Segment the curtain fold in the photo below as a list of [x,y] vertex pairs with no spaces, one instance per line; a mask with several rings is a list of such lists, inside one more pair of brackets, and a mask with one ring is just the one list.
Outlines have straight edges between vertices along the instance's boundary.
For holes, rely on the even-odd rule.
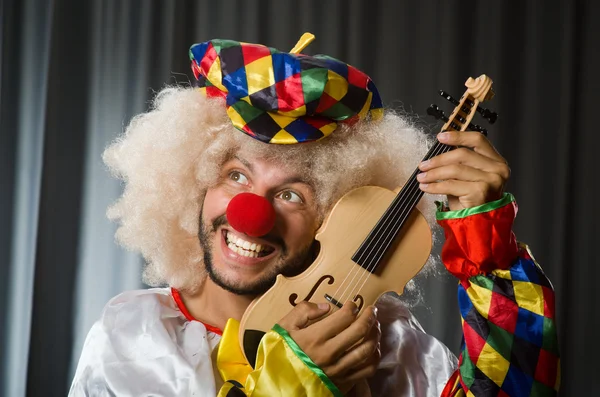
[[[286,2],[271,0],[175,1],[61,0],[3,0],[0,9],[0,396],[66,395],[86,334],[109,298],[122,291],[141,287],[142,258],[117,246],[113,237],[116,226],[105,218],[106,208],[120,195],[122,187],[103,167],[101,152],[116,137],[134,115],[147,109],[155,92],[168,84],[189,84],[193,81],[186,52],[191,44],[215,38],[230,38],[289,50],[306,30],[317,36],[305,52],[328,54],[358,67],[373,77],[387,106],[411,117],[414,123],[434,133],[441,126],[425,116],[426,107],[435,102],[448,114],[453,107],[437,94],[441,88],[458,98],[464,91],[465,78],[485,73],[493,79],[496,97],[484,105],[500,113],[498,123],[488,127],[489,137],[514,170],[507,189],[516,196],[520,209],[515,228],[518,239],[528,243],[556,288],[558,323],[563,372],[562,395],[590,395],[600,390],[594,367],[581,364],[581,357],[600,355],[599,346],[590,344],[599,325],[596,259],[597,233],[591,224],[597,219],[592,201],[598,176],[594,151],[600,62],[595,55],[599,33],[600,3],[584,0],[572,2],[439,1],[345,0]],[[426,301],[414,308],[425,329],[457,352],[460,344],[460,324],[456,301],[456,282],[442,271],[439,276],[419,279],[420,291]]]
[[[45,121],[47,114],[47,91],[49,83],[48,71],[52,26],[52,2],[40,4],[30,0],[21,2],[8,2],[3,5],[2,36],[2,136],[11,135],[15,138],[12,142],[13,147],[3,147],[2,152],[14,151],[14,183],[11,188],[2,191],[3,201],[12,201],[9,238],[2,242],[2,248],[10,253],[4,279],[1,286],[7,297],[2,312],[4,334],[1,355],[3,364],[2,381],[4,395],[9,396],[25,395],[33,304],[33,292],[38,236],[38,223],[42,182],[43,152],[45,137]],[[5,45],[10,45],[11,52],[4,52]]]

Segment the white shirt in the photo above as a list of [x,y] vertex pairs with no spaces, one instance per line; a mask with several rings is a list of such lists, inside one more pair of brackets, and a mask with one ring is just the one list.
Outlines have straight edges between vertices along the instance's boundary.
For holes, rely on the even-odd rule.
[[[220,339],[220,335],[210,331],[201,322],[188,320],[177,305],[168,287],[125,292],[111,299],[105,307],[100,318],[91,329],[86,339],[70,391],[68,396],[207,396],[214,397],[222,384],[219,374],[214,366],[212,354]],[[411,397],[440,396],[446,382],[457,367],[457,359],[448,348],[435,338],[425,333],[410,311],[393,295],[385,295],[376,304],[382,332],[381,346],[382,356],[378,372],[369,382],[373,396],[404,396]]]

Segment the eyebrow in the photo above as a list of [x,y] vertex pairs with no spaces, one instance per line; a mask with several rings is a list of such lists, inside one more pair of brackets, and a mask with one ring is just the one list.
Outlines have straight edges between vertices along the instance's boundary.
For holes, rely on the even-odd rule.
[[[298,175],[296,175],[287,178],[283,180],[282,185],[285,184],[301,183],[306,185],[314,192],[315,190],[311,183],[310,183],[304,178]],[[252,164],[246,160],[236,155],[232,157],[240,162],[247,168],[252,172],[254,173],[254,168]]]
[[247,168],[252,172],[254,172],[254,169],[251,163],[250,163],[244,159],[236,155],[233,158],[239,161],[240,162]]

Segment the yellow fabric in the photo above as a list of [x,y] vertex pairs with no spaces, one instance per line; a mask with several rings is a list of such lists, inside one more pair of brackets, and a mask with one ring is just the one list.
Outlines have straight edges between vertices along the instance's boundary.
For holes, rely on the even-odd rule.
[[[326,85],[324,89],[325,93],[326,93],[337,101],[339,101],[347,94],[348,90],[348,83],[347,79],[343,77],[331,70],[328,70],[328,80]],[[368,103],[370,107],[370,99]]]
[[369,113],[372,120],[378,120],[383,118],[383,116],[384,112],[382,108],[378,108],[374,109],[371,109],[370,113]]
[[244,120],[234,107],[229,106],[231,107],[227,107],[226,111],[229,117],[234,124],[235,125],[242,125],[246,122]]
[[235,394],[228,394],[233,390],[240,390],[236,385],[230,382],[226,382],[221,388],[218,393],[216,397],[222,397],[235,396]]
[[238,336],[239,332],[239,322],[233,319],[229,319],[223,332],[217,351],[217,367],[221,376],[224,381],[234,380],[242,384],[244,384],[248,376],[253,370],[251,366],[246,359],[241,349]]
[[[268,87],[274,86],[276,82],[274,73],[272,57],[269,55],[258,59],[246,65],[245,66],[248,90],[248,94],[251,95]],[[227,92],[226,88],[224,92]]]
[[298,54],[308,46],[311,42],[315,40],[315,36],[311,33],[308,32],[304,33],[290,52],[294,54]]
[[211,66],[208,72],[207,77],[210,81],[214,81],[214,86],[218,88],[220,90],[226,90],[226,89],[221,82],[222,80],[222,72],[221,63],[219,58],[216,58],[214,63]]
[[294,144],[298,143],[298,142],[295,137],[284,130],[280,130],[277,134],[274,135],[271,141],[276,142],[280,144]]
[[492,300],[492,291],[486,288],[480,286],[472,282],[469,287],[469,296],[473,304],[476,308],[478,312],[487,319],[488,317],[490,307]]
[[513,286],[515,298],[518,305],[520,307],[530,311],[540,316],[544,316],[545,312],[545,302],[543,298],[544,296],[542,286],[534,283],[522,281],[513,281]]
[[494,348],[487,343],[486,342],[480,353],[478,360],[481,360],[484,364],[478,367],[484,374],[500,387],[502,386],[510,366],[510,362],[500,355],[497,352]]
[[306,108],[306,104],[301,106],[293,110],[287,112],[279,110],[277,114],[288,117],[293,118],[292,120],[286,124],[286,125],[291,123],[296,118],[304,116],[307,112]]
[[225,384],[218,393],[218,397],[226,397],[231,390],[236,388],[230,381],[239,382],[243,387],[238,389],[247,396],[260,397],[292,396],[331,397],[332,393],[315,373],[300,360],[279,334],[270,330],[262,339],[258,349],[257,359],[254,371],[245,359],[239,343],[239,322],[230,318],[227,323],[217,350],[217,366],[220,374]]

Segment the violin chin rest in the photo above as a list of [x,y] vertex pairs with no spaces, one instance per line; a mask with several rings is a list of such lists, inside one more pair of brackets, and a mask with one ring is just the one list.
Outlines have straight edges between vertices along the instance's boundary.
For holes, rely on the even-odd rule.
[[244,331],[243,341],[242,344],[245,356],[253,369],[255,366],[258,349],[259,344],[262,338],[265,334],[265,332],[257,330],[248,329]]

